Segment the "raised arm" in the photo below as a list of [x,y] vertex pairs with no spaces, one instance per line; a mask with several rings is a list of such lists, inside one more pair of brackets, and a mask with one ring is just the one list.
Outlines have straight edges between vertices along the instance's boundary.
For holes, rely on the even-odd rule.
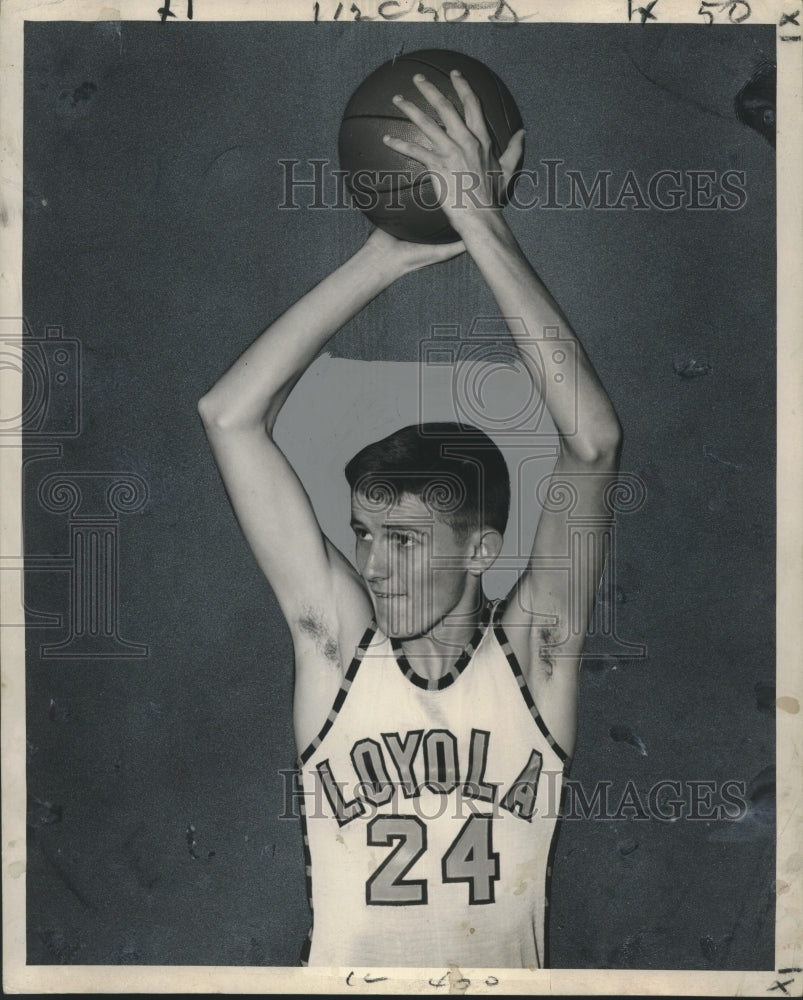
[[433,248],[401,243],[379,231],[353,256],[278,318],[243,354],[199,402],[198,409],[239,524],[282,609],[293,638],[296,666],[294,717],[299,750],[314,737],[330,709],[346,666],[371,616],[371,606],[361,580],[346,558],[323,536],[307,494],[289,462],[272,439],[277,416],[290,391],[331,335],[402,274],[462,251],[462,244]]
[[[424,132],[432,148],[394,139],[385,139],[394,149],[413,157],[444,178],[441,205],[494,295],[502,314],[517,321],[508,325],[520,353],[537,384],[548,387],[544,399],[560,436],[560,452],[546,495],[554,488],[567,489],[573,496],[572,520],[583,525],[572,539],[580,556],[569,572],[565,564],[569,548],[567,511],[547,504],[540,517],[529,562],[507,602],[502,620],[545,722],[560,745],[571,755],[575,740],[578,667],[604,563],[610,516],[605,500],[618,467],[621,431],[613,406],[566,317],[529,264],[504,219],[500,207],[502,184],[521,154],[523,133],[515,135],[497,163],[480,103],[462,76],[453,72],[452,82],[463,103],[465,122],[433,85],[420,76],[414,78],[415,88],[440,113],[443,129],[408,99],[397,100],[397,106]],[[558,327],[565,355],[577,358],[574,368],[554,361],[555,344],[543,340],[544,327]],[[475,198],[466,198],[465,174],[471,175]]]
[[[546,489],[541,491],[544,502],[528,564],[508,599],[503,618],[508,637],[522,665],[540,711],[556,740],[569,755],[574,751],[578,670],[607,553],[611,514],[607,502],[620,460],[621,430],[613,406],[569,322],[524,257],[510,231],[496,219],[489,219],[483,234],[464,232],[464,240],[505,315],[523,319],[526,335],[519,324],[511,324],[512,337],[535,380],[546,388],[545,401],[559,434],[559,456]],[[560,340],[543,340],[543,327],[558,327]],[[554,361],[554,355],[575,358],[573,366]]]

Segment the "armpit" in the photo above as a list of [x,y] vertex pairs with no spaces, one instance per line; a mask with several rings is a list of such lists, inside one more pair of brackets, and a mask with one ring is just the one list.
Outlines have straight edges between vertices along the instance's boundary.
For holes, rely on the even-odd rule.
[[559,642],[560,638],[560,634],[557,628],[548,626],[541,626],[535,630],[535,636],[537,647],[535,651],[537,662],[542,665],[544,672],[547,676],[551,676],[555,666],[555,662],[553,654],[553,649]]
[[298,620],[299,630],[313,640],[317,651],[327,660],[337,665],[339,661],[339,648],[335,633],[329,626],[321,614],[312,608],[306,608]]

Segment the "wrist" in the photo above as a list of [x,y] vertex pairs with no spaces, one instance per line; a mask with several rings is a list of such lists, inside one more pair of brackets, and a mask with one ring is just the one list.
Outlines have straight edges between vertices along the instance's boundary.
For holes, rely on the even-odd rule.
[[452,225],[466,245],[470,253],[473,247],[481,245],[490,239],[508,241],[513,240],[512,233],[503,215],[501,208],[483,208],[468,212],[462,213],[461,217],[449,219]]
[[381,231],[375,230],[355,255],[355,260],[370,273],[371,273],[385,288],[415,268],[406,259],[400,247],[393,242],[384,234],[378,235]]

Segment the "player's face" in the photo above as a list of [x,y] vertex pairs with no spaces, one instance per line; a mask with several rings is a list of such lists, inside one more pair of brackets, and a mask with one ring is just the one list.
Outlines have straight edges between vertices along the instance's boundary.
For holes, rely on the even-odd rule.
[[436,515],[416,496],[404,494],[390,506],[374,506],[360,493],[352,496],[352,527],[356,536],[356,566],[370,591],[378,627],[387,635],[399,638],[410,638],[426,634],[446,615],[453,611],[466,593],[469,576],[467,565],[474,542],[471,536],[462,541],[452,527]]

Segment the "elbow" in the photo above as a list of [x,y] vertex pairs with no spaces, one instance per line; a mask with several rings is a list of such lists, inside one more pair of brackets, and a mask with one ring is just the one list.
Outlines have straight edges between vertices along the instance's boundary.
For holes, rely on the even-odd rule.
[[222,409],[215,399],[214,394],[210,392],[201,397],[198,401],[197,406],[198,413],[205,428],[209,429],[221,426],[224,421],[224,414]]
[[208,437],[230,433],[249,432],[257,430],[263,433],[271,434],[273,422],[270,413],[257,415],[240,412],[229,404],[222,402],[213,389],[198,400],[197,409],[205,430]]
[[623,441],[622,427],[614,414],[610,419],[598,425],[592,435],[578,436],[576,440],[567,442],[567,448],[581,464],[607,469],[617,469],[619,464]]
[[247,421],[230,406],[224,405],[213,390],[200,398],[197,405],[198,412],[207,433],[238,430],[252,425],[253,421]]

